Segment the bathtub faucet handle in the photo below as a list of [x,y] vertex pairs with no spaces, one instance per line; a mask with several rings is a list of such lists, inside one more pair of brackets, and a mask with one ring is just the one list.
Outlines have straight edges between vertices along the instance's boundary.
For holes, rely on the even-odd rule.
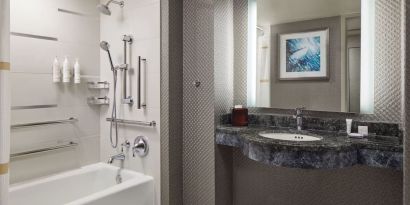
[[148,139],[144,136],[139,136],[135,138],[133,148],[132,146],[133,157],[136,157],[134,156],[139,155],[141,157],[147,156],[149,148],[148,145]]
[[125,142],[121,144],[121,152],[124,152],[124,147],[128,150],[130,147],[131,146],[129,141],[127,140],[125,140]]

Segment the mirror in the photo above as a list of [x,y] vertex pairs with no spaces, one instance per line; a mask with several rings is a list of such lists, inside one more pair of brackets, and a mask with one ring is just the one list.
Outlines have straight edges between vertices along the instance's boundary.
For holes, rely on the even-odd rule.
[[248,38],[248,107],[265,107],[285,109],[292,109],[298,107],[304,107],[311,110],[338,112],[365,113],[369,114],[373,112],[374,74],[373,56],[374,16],[372,6],[375,0],[304,0],[255,0],[249,4]]

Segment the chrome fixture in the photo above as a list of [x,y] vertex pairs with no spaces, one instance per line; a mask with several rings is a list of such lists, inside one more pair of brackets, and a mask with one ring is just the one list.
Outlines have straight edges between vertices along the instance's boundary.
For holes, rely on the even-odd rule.
[[133,156],[134,158],[137,155],[141,157],[143,157],[147,155],[149,150],[148,141],[146,137],[144,136],[139,136],[135,138],[134,143],[132,150]]
[[[145,96],[146,91],[145,85],[145,81],[146,75],[145,77],[146,69],[146,65],[144,65],[144,71],[142,68],[142,63],[146,64],[146,59],[143,58],[142,59],[140,55],[138,58],[138,96],[137,109],[141,109],[142,107],[146,107]],[[142,100],[142,98],[144,95],[144,100]]]
[[113,121],[117,122],[119,124],[125,124],[134,125],[145,126],[152,127],[156,126],[156,122],[154,121],[146,122],[148,121],[140,121],[130,120],[120,119],[106,118],[106,121],[112,122]]
[[91,81],[86,84],[88,84],[88,88],[91,89],[109,89],[109,82],[105,81],[102,81],[94,82]]
[[88,97],[87,99],[87,103],[90,105],[109,105],[110,101],[110,99],[106,96],[102,97]]
[[15,129],[28,127],[39,126],[52,125],[57,124],[61,124],[74,123],[78,121],[78,119],[71,117],[71,118],[63,120],[47,121],[39,122],[29,123],[19,124],[11,125],[11,129]]
[[133,104],[133,100],[132,96],[128,96],[127,91],[127,76],[129,64],[127,64],[127,43],[130,48],[133,41],[133,37],[130,35],[123,35],[123,39],[124,49],[124,63],[120,69],[123,71],[123,92],[122,97],[123,95],[122,104],[127,104],[131,105]]
[[197,80],[193,82],[193,84],[197,89],[201,84],[201,82]]
[[[111,70],[113,73],[113,98],[112,107],[111,118],[113,119],[117,119],[117,107],[116,102],[117,74],[117,68],[116,70],[113,64],[112,59],[109,48],[110,48],[110,46],[108,42],[104,41],[103,40],[100,44],[101,49],[107,52],[108,54]],[[118,145],[118,125],[115,121],[111,121],[110,128],[110,141],[112,148],[116,148]],[[113,139],[113,126],[115,129],[115,142]]]
[[49,147],[33,150],[22,152],[12,154],[9,156],[13,159],[16,158],[23,157],[40,154],[45,153],[46,153],[63,149],[72,148],[77,146],[80,144],[73,142],[69,142],[68,144],[55,146],[51,147]]
[[306,108],[302,107],[297,108],[295,109],[296,113],[293,117],[296,118],[297,124],[297,130],[300,131],[302,130],[303,122],[303,110]]
[[118,160],[122,162],[125,160],[125,154],[123,153],[121,153],[110,157],[108,161],[108,164],[112,164],[115,160]]
[[105,4],[99,4],[97,5],[97,9],[103,14],[107,15],[111,15],[111,12],[109,6],[111,3],[119,5],[120,7],[124,7],[124,1],[120,1],[110,0]]
[[120,162],[120,167],[117,172],[116,179],[117,184],[118,184],[122,183],[122,179],[121,172],[124,168],[125,155],[122,151],[121,153],[110,157],[108,161],[108,164],[112,164],[115,160],[119,160]]

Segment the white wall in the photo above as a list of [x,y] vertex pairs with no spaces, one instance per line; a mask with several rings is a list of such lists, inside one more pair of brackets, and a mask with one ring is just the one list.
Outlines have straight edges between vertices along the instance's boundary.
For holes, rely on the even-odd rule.
[[[118,105],[119,118],[130,120],[150,121],[155,120],[157,124],[156,128],[133,126],[121,126],[119,133],[120,140],[119,145],[127,139],[133,143],[136,136],[143,135],[149,139],[149,144],[150,148],[148,156],[141,158],[139,157],[133,158],[131,152],[126,152],[127,158],[124,167],[153,176],[155,180],[156,203],[160,204],[160,135],[159,131],[160,123],[160,0],[125,0],[125,5],[122,9],[116,5],[111,5],[112,16],[101,15],[101,33],[100,40],[110,42],[114,64],[119,64],[123,63],[123,47],[122,36],[126,34],[134,36],[134,42],[131,49],[131,69],[128,81],[128,86],[132,96],[137,100],[137,77],[136,73],[138,64],[138,55],[147,59],[147,108],[143,110],[138,110],[136,106]],[[109,123],[105,119],[111,115],[111,105],[110,108],[102,108],[100,117],[101,129],[101,161],[105,162],[113,154],[119,153],[120,149],[115,150],[111,148],[109,136]],[[101,76],[101,80],[106,80],[112,83],[112,76],[106,51],[100,51]],[[122,78],[121,72],[119,72],[118,91],[118,100],[121,96]],[[113,94],[111,88],[107,94],[111,99]]]
[[[13,110],[11,118],[13,124],[66,119],[70,117],[77,117],[80,121],[74,125],[54,125],[12,130],[11,139],[11,149],[12,153],[55,145],[75,138],[81,145],[74,149],[69,149],[23,158],[13,159],[11,165],[11,182],[18,182],[82,166],[99,161],[99,107],[94,107],[87,104],[86,97],[99,94],[88,89],[86,85],[88,78],[82,78],[81,85],[67,84],[56,84],[52,83],[51,65],[55,56],[62,58],[67,55],[71,61],[78,57],[82,66],[82,75],[97,79],[99,75],[99,17],[95,7],[99,1],[95,0],[11,0],[11,32],[55,38],[55,40],[47,40],[36,38],[11,35],[11,61],[12,67],[11,72],[12,106],[57,105],[57,107],[41,109],[27,109]],[[65,12],[60,12],[59,9],[67,10],[82,14],[78,15]]]

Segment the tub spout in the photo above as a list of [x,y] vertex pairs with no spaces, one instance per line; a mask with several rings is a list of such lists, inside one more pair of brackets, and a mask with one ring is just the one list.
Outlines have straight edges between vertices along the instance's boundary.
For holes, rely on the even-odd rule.
[[115,160],[119,160],[123,162],[125,160],[125,156],[124,153],[121,153],[110,157],[108,161],[108,164],[112,164]]

